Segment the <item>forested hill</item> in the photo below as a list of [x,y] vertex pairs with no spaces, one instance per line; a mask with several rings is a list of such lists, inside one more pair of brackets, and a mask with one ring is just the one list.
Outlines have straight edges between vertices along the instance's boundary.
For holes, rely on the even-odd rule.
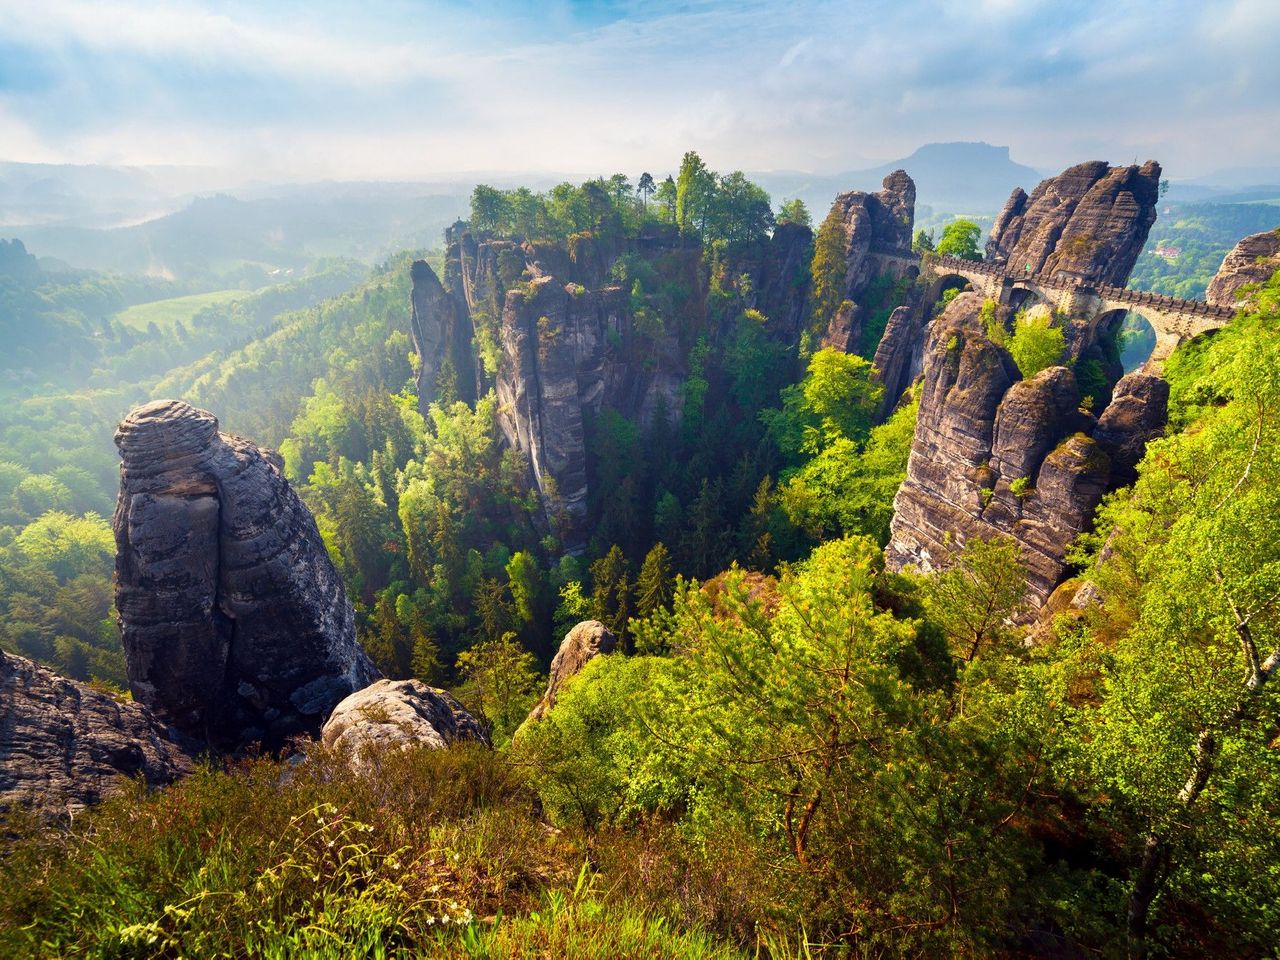
[[[303,531],[280,619],[323,595],[338,609],[346,667],[369,679],[351,632],[388,679],[415,678],[456,693],[399,686],[396,704],[445,703],[436,750],[302,748],[307,762],[236,758],[162,791],[122,793],[56,836],[15,816],[1,861],[0,948],[21,954],[312,952],[355,943],[371,954],[633,956],[1270,956],[1280,920],[1276,671],[1280,566],[1280,274],[1277,236],[1254,237],[1262,256],[1235,258],[1216,287],[1239,312],[1225,329],[1182,345],[1160,371],[1121,376],[1121,316],[1067,317],[1040,304],[983,299],[955,275],[921,278],[910,253],[936,245],[914,229],[915,184],[895,170],[876,192],[843,192],[816,226],[801,202],[780,207],[740,172],[715,173],[691,152],[672,176],[612,177],[538,191],[476,188],[469,219],[446,230],[442,257],[395,256],[358,285],[316,303],[325,283],[351,280],[341,264],[294,282],[297,310],[278,312],[280,287],[220,306],[194,330],[145,340],[138,384],[76,399],[55,390],[25,400],[3,434],[16,462],[0,467],[0,645],[80,676],[122,682],[115,621],[107,618],[113,538],[102,515],[114,464],[91,408],[173,393],[219,417],[158,403],[129,419],[127,437],[160,409],[196,428],[229,476],[267,478],[246,500],[287,505],[221,522],[230,493],[204,475],[177,487],[183,516],[203,515],[207,537],[174,538],[172,556],[207,574],[213,550]],[[1123,282],[1155,217],[1159,165],[1077,166],[1011,207],[989,249],[994,257]],[[909,460],[918,529],[930,537],[920,563],[887,570],[884,552]],[[275,716],[250,648],[202,695]],[[961,220],[935,240],[941,253],[979,261],[978,226]],[[192,622],[235,642],[227,610],[203,607]],[[170,623],[175,642],[146,663],[158,682],[187,639]],[[399,721],[378,704],[360,722],[400,730]],[[1056,231],[1023,229],[1053,215],[1075,220]],[[131,467],[147,477],[149,447],[139,441]],[[105,349],[102,377],[131,349]],[[131,505],[152,496],[144,481],[126,489]],[[315,515],[317,540],[290,488]]]

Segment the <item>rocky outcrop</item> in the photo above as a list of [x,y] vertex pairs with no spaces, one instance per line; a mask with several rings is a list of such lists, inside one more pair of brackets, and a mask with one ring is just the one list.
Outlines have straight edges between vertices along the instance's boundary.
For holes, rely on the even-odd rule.
[[612,654],[616,648],[617,638],[602,622],[593,620],[579,623],[567,633],[551,664],[547,690],[529,714],[529,720],[538,720],[554,707],[560,690],[567,681],[581,672],[588,662],[597,656]]
[[1213,305],[1229,307],[1239,307],[1247,304],[1249,300],[1247,287],[1264,283],[1280,268],[1280,228],[1274,230],[1245,237],[1228,253],[1207,289],[1206,300]]
[[167,783],[193,768],[187,752],[145,706],[132,701],[118,701],[108,695],[62,677],[26,659],[0,652],[0,809],[13,804],[33,805],[49,813],[71,812],[98,801],[129,778],[140,778],[153,787]]
[[320,738],[326,746],[347,753],[358,763],[367,750],[418,747],[442,749],[461,740],[489,744],[489,737],[476,719],[449,693],[413,679],[395,681],[382,679],[348,696],[337,705],[323,727]]
[[1122,377],[1113,390],[1111,401],[1101,415],[1092,436],[1111,460],[1113,481],[1118,485],[1127,485],[1136,480],[1136,467],[1143,457],[1147,444],[1163,435],[1168,417],[1169,384],[1161,378],[1139,370]]
[[906,479],[898,492],[886,558],[891,570],[913,566],[925,571],[946,567],[953,552],[971,538],[1011,537],[1021,545],[1028,574],[1028,598],[1035,607],[1046,601],[1065,574],[1065,552],[1080,533],[1088,528],[1098,503],[1107,491],[1128,482],[1146,443],[1163,429],[1168,387],[1155,378],[1135,373],[1121,380],[1100,420],[1078,409],[1081,397],[1074,375],[1068,367],[1052,367],[1024,380],[1006,351],[988,338],[981,315],[983,299],[970,292],[957,297],[931,327],[925,352],[920,409]]
[[353,611],[311,516],[282,474],[279,457],[235,436],[219,433],[216,417],[180,401],[164,399],[133,410],[120,424],[114,437],[122,455],[121,484],[114,524],[117,545],[116,600],[133,697],[175,727],[216,747],[232,749],[258,740],[272,746],[295,734],[315,733],[336,703],[377,678],[377,672],[355,638]]
[[446,290],[430,266],[423,260],[412,263],[411,332],[415,351],[420,359],[416,380],[420,408],[425,412],[427,405],[441,396],[441,387],[447,384],[457,398],[475,400],[475,369],[471,345],[473,333],[466,309],[461,309],[457,298]]
[[925,318],[923,310],[913,305],[904,305],[893,309],[873,359],[873,366],[884,391],[878,418],[883,420],[892,412],[903,395],[920,374],[923,360]]
[[869,303],[867,296],[874,280],[886,272],[897,278],[904,269],[901,258],[913,258],[911,249],[914,222],[915,184],[905,171],[896,170],[884,178],[881,191],[874,193],[852,191],[838,195],[828,216],[837,218],[842,223],[845,239],[844,298],[851,306],[836,312],[823,339],[824,346],[851,352],[859,346],[863,326],[870,311],[881,307],[892,309],[896,304]]
[[1015,189],[993,226],[986,248],[986,259],[1021,275],[1079,278],[1088,282],[1124,287],[1155,220],[1161,167],[1152,160],[1140,166],[1110,167],[1102,160],[1075,165],[1055,177],[1042,181],[1029,196],[1020,188]]
[[[508,293],[501,321],[502,358],[497,385],[500,427],[509,444],[527,455],[533,479],[548,503],[548,512],[568,520],[561,532],[566,549],[578,550],[585,539],[588,514],[586,419],[608,405],[641,423],[649,423],[660,406],[671,412],[677,410],[681,379],[675,362],[646,365],[630,361],[637,336],[628,310],[629,298],[618,286],[593,291],[543,275]],[[660,360],[664,345],[648,343],[652,358]]]

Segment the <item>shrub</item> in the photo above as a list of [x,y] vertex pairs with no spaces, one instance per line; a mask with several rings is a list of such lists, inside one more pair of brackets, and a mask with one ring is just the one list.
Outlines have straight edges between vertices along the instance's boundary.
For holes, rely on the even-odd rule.
[[1040,372],[1061,362],[1065,348],[1065,336],[1062,330],[1051,325],[1051,318],[1047,316],[1019,317],[1015,323],[1015,329],[1008,343],[1008,348],[1024,379],[1029,379]]

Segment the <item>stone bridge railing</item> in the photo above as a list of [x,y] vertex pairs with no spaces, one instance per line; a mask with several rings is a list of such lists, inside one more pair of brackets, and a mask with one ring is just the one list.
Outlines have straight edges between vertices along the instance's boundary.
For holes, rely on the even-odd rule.
[[[1228,307],[1213,305],[1204,301],[1183,299],[1146,291],[1137,291],[1111,285],[1089,283],[1080,278],[1062,276],[1022,275],[1007,270],[1003,265],[982,261],[971,261],[947,255],[925,254],[921,259],[921,267],[936,274],[979,275],[1005,281],[1011,284],[1029,283],[1066,292],[1092,293],[1108,303],[1129,306],[1140,312],[1144,308],[1166,314],[1180,314],[1229,321],[1234,315],[1234,310]],[[885,253],[880,256],[896,256],[900,259],[907,259],[898,254]]]

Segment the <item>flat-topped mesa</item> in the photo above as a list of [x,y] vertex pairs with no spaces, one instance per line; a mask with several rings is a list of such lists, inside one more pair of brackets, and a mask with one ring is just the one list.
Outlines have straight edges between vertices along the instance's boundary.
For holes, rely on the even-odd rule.
[[217,417],[177,400],[161,400],[135,409],[120,424],[114,437],[122,456],[120,492],[114,522],[116,541],[116,602],[133,696],[177,728],[222,750],[260,741],[272,746],[295,734],[316,734],[329,711],[341,700],[379,676],[355,637],[353,610],[309,512],[284,478],[279,457],[235,436],[219,433]]
[[1276,229],[1245,237],[1227,254],[1215,276],[1208,285],[1206,299],[1210,305],[1234,308],[1249,304],[1251,288],[1266,282],[1275,271],[1280,270],[1280,226]]
[[901,261],[911,260],[916,190],[911,177],[902,169],[885,176],[880,192],[850,191],[837,196],[828,215],[839,219],[844,230],[844,282],[843,299],[848,303],[830,321],[823,345],[851,352],[858,348],[867,312],[878,305],[864,303],[865,297],[874,279],[886,269],[897,274],[903,270]]
[[1139,166],[1109,167],[1105,161],[1092,161],[1073,166],[1057,176],[1042,181],[1029,196],[1020,188],[1016,188],[995,222],[986,246],[986,259],[1019,275],[1079,278],[1086,282],[1125,286],[1156,217],[1161,166],[1153,160]]

